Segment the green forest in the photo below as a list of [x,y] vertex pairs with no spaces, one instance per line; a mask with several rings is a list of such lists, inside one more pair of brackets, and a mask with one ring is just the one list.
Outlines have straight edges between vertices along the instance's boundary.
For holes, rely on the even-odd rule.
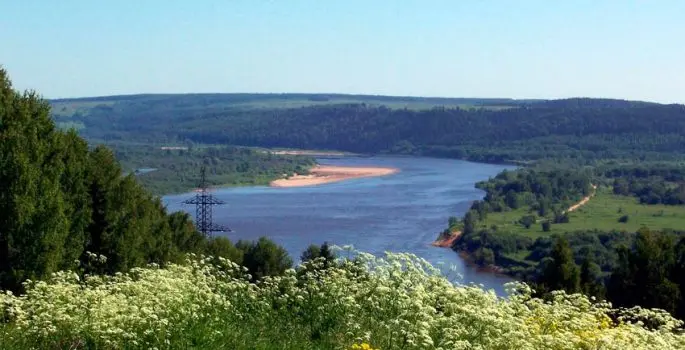
[[[168,213],[159,198],[148,191],[138,180],[145,178],[122,168],[113,151],[102,145],[90,145],[73,130],[61,131],[50,117],[50,105],[33,92],[19,93],[13,89],[6,71],[0,68],[0,289],[17,292],[25,290],[27,281],[43,280],[60,271],[73,271],[81,275],[122,272],[153,263],[162,265],[184,261],[189,253],[228,258],[238,264],[244,264],[255,277],[282,273],[294,263],[285,250],[265,238],[255,242],[233,242],[221,237],[205,237],[196,230],[189,215],[180,212]],[[252,152],[227,148],[217,150],[209,149],[198,151],[198,157],[183,158],[185,162],[208,162],[209,169],[251,173],[267,177],[281,171],[298,171],[310,164],[312,160],[264,155],[251,158]],[[139,162],[162,169],[173,169],[173,154],[156,154],[139,149],[130,152],[120,149],[120,156],[131,167],[140,166]],[[186,163],[176,163],[180,168],[176,176],[187,176],[187,182],[181,184],[188,186],[197,178]],[[209,178],[216,183],[222,183],[227,179],[218,175]]]
[[187,192],[197,187],[200,181],[200,169],[203,165],[208,167],[207,182],[208,186],[233,186],[266,185],[273,180],[295,174],[307,174],[309,170],[315,163],[314,158],[302,156],[276,155],[264,150],[226,146],[214,146],[204,145],[200,147],[195,147],[175,149],[165,149],[159,146],[120,144],[112,145],[116,158],[120,161],[125,172],[134,174],[139,182],[147,189],[157,195]]
[[[396,108],[373,104],[363,99],[356,103],[308,105],[291,108],[247,108],[223,102],[238,95],[136,95],[116,97],[50,101],[58,114],[53,114],[58,124],[81,126],[79,133],[87,139],[108,142],[123,142],[197,144],[221,144],[247,146],[337,150],[371,154],[386,153],[438,156],[489,162],[537,160],[553,157],[575,164],[584,164],[595,159],[625,159],[643,161],[675,160],[685,149],[685,137],[679,131],[685,127],[685,106],[602,99],[574,99],[543,101],[507,101],[471,100],[469,105],[451,105],[446,101],[428,99],[434,105],[425,109]],[[255,94],[255,99],[267,97]]]

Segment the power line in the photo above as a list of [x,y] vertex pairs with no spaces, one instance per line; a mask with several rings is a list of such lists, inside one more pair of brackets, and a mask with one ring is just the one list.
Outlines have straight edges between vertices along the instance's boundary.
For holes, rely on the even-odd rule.
[[213,206],[226,204],[225,202],[216,198],[211,193],[210,195],[206,179],[206,167],[203,165],[201,169],[201,178],[199,186],[196,196],[183,202],[185,204],[191,204],[196,206],[196,228],[206,236],[210,236],[214,232],[231,232],[232,230],[225,226],[213,223],[213,217],[212,210]]

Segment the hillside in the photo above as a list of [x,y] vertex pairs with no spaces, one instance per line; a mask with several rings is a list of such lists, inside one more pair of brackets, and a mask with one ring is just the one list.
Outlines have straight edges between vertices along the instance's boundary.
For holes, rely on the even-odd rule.
[[[522,101],[506,100],[391,98],[312,95],[307,98],[295,95],[279,99],[265,95],[144,95],[140,96],[51,101],[55,120],[65,126],[76,126],[87,139],[111,142],[132,142],[155,143],[166,142],[227,144],[248,146],[338,150],[365,153],[379,153],[384,152],[441,156],[494,162],[561,157],[575,161],[592,158],[636,158],[667,159],[680,158],[685,148],[685,137],[676,131],[685,129],[685,106],[602,99],[572,99],[548,101]],[[311,100],[328,99],[322,102]]]

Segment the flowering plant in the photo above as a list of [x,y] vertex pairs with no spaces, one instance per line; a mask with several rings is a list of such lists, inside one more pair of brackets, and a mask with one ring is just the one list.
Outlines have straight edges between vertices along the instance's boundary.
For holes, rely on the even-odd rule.
[[682,323],[662,311],[640,309],[614,310],[609,303],[595,302],[584,295],[555,292],[550,301],[533,298],[529,287],[521,283],[509,284],[509,297],[502,298],[477,286],[460,285],[451,282],[427,262],[411,254],[388,254],[382,258],[359,252],[354,256],[325,268],[323,261],[314,260],[276,277],[267,277],[256,283],[251,283],[245,269],[227,260],[190,255],[185,264],[139,268],[112,276],[79,276],[70,272],[59,272],[46,281],[26,281],[26,294],[0,293],[0,349],[46,348],[230,348],[235,349],[308,348],[368,349],[425,349],[685,349]]

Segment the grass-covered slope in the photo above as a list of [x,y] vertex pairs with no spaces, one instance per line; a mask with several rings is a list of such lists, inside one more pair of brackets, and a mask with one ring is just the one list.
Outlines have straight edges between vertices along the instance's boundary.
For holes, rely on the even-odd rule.
[[612,310],[608,304],[595,304],[584,296],[559,293],[550,301],[531,298],[524,284],[506,300],[476,287],[455,286],[426,263],[410,255],[389,255],[383,260],[362,253],[356,262],[347,260],[327,269],[314,269],[315,265],[305,265],[280,277],[268,278],[257,284],[251,284],[240,267],[223,259],[218,266],[210,264],[211,259],[190,258],[186,264],[134,269],[129,273],[112,277],[90,276],[81,281],[72,273],[58,273],[50,281],[29,283],[26,296],[0,295],[0,347],[4,349],[48,348],[132,348],[265,349],[345,349],[366,347],[388,349],[679,349],[685,348],[685,336],[678,329],[682,323],[661,312],[646,310]]
[[[589,199],[574,210],[568,213],[569,222],[551,224],[548,231],[543,230],[542,222],[549,220],[538,216],[537,212],[529,207],[524,207],[514,210],[503,212],[490,213],[486,218],[478,223],[478,229],[484,229],[495,226],[502,231],[507,231],[512,234],[535,238],[568,232],[597,230],[610,232],[615,231],[636,232],[642,227],[648,227],[655,230],[677,230],[685,227],[685,206],[642,204],[634,197],[613,194],[609,188],[598,188],[596,195],[589,197]],[[527,228],[519,221],[525,215],[533,215],[536,219],[536,223]]]

